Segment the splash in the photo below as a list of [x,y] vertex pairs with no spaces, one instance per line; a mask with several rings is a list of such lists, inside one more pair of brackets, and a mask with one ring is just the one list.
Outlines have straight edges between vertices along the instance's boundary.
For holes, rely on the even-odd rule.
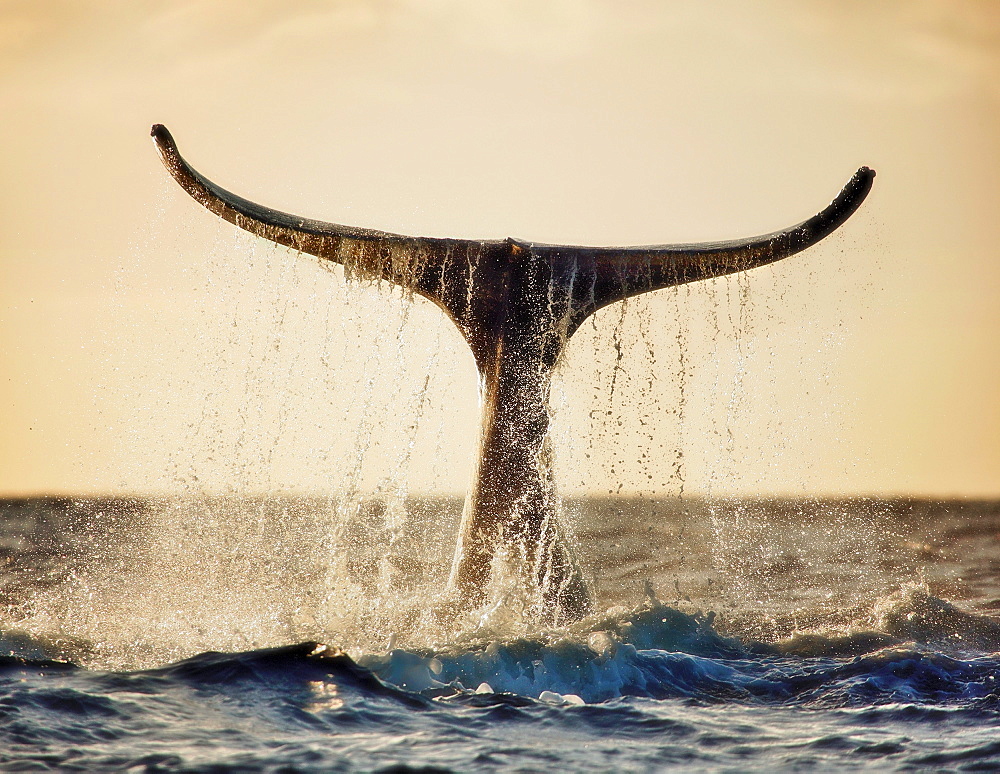
[[[581,522],[577,535],[602,610],[570,626],[539,627],[534,598],[515,575],[494,574],[488,603],[456,619],[436,615],[461,508],[461,499],[409,499],[394,535],[382,502],[364,501],[353,522],[335,500],[323,498],[211,498],[27,502],[6,508],[4,543],[18,544],[16,558],[1,571],[2,634],[10,652],[32,657],[60,658],[98,668],[145,669],[208,651],[240,652],[309,640],[335,644],[359,659],[401,653],[479,664],[460,681],[470,691],[486,681],[496,692],[507,686],[487,673],[518,674],[509,657],[526,670],[535,660],[568,659],[558,682],[535,681],[537,692],[594,696],[564,679],[574,663],[595,662],[623,647],[681,652],[704,658],[729,658],[741,652],[809,657],[849,657],[895,647],[931,647],[948,652],[1000,649],[1000,632],[991,612],[1000,587],[987,584],[954,603],[956,575],[986,580],[1000,509],[961,510],[954,504],[919,510],[898,502],[870,505],[867,515],[857,503],[760,502],[753,506],[696,501],[588,498],[567,504]],[[733,555],[746,554],[739,566],[711,567],[718,545],[708,513],[730,525]],[[878,540],[847,536],[848,528],[872,520],[876,513]],[[752,550],[765,534],[768,552]],[[788,526],[811,525],[806,535]],[[750,540],[740,544],[738,529]]]

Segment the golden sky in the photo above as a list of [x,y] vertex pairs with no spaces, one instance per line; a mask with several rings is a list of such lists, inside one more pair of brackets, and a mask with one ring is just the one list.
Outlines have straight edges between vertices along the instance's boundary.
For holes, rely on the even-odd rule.
[[405,233],[592,244],[640,244],[728,239],[764,233],[798,222],[824,207],[862,163],[879,173],[869,201],[840,232],[805,254],[743,276],[667,291],[603,311],[575,337],[554,392],[560,483],[569,492],[1000,495],[1000,12],[991,0],[693,2],[384,0],[300,1],[0,0],[0,493],[367,489],[464,492],[475,447],[476,387],[471,354],[438,310],[370,287],[345,287],[341,275],[242,235],[197,206],[166,176],[148,137],[150,123],[164,122],[194,166],[223,186],[261,203],[305,216]]

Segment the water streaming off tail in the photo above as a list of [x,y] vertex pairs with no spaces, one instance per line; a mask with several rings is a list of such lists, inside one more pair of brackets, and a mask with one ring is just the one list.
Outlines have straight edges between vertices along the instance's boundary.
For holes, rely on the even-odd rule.
[[[153,491],[158,497],[118,520],[126,526],[89,541],[90,558],[17,613],[25,627],[98,644],[111,663],[148,663],[135,647],[152,648],[158,661],[208,649],[244,649],[304,639],[334,639],[363,647],[382,647],[392,635],[414,629],[446,582],[462,502],[448,493],[466,485],[475,445],[476,383],[472,360],[453,325],[428,303],[364,281],[346,282],[340,270],[242,235],[233,238],[228,226],[219,229],[211,252],[188,264],[177,284],[190,293],[190,307],[165,347],[133,373],[134,421],[122,431],[127,465],[120,474],[126,491]],[[444,494],[407,506],[411,480]],[[121,283],[124,309],[143,278],[126,274]],[[154,469],[148,460],[167,457],[166,465]],[[101,518],[122,508],[112,502]]]
[[[607,494],[738,496],[769,491],[803,497],[816,492],[818,481],[837,479],[849,482],[851,470],[863,465],[843,444],[843,427],[852,417],[837,376],[854,318],[861,304],[852,288],[853,281],[837,259],[847,249],[837,233],[802,258],[714,280],[684,285],[630,298],[601,310],[576,332],[556,373],[553,404],[559,483],[564,491],[602,491]],[[815,300],[820,296],[838,298],[843,316],[835,320],[817,318]]]

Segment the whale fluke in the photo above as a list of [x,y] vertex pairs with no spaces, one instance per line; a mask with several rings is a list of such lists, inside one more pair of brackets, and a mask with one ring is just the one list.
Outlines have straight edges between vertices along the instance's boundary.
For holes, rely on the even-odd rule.
[[588,588],[561,533],[550,461],[548,397],[551,373],[569,338],[589,315],[607,305],[641,293],[752,269],[798,253],[832,233],[859,207],[871,189],[875,172],[862,166],[830,205],[811,218],[784,230],[744,240],[711,243],[625,247],[585,247],[552,245],[512,239],[482,240],[415,237],[306,219],[261,206],[219,187],[193,169],[180,155],[169,131],[157,123],[150,131],[164,164],[182,188],[210,211],[252,234],[344,266],[346,276],[390,282],[431,300],[449,315],[470,345],[480,373],[482,417],[478,464],[465,509],[451,580],[471,605],[482,600],[494,557],[499,550],[524,567],[542,590],[549,619],[557,621],[581,617],[589,607]]
[[830,204],[817,214],[794,226],[768,234],[747,239],[707,243],[619,247],[575,247],[532,243],[526,246],[537,256],[567,270],[582,266],[592,266],[592,286],[580,289],[574,318],[577,326],[594,311],[617,301],[650,291],[731,274],[769,264],[803,251],[827,236],[846,221],[861,205],[872,187],[875,171],[862,166]]

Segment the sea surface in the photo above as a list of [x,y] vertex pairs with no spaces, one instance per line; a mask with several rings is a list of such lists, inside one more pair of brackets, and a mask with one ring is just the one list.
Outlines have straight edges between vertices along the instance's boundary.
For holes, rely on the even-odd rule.
[[32,499],[0,501],[0,771],[294,772],[361,771],[1000,771],[1000,502],[889,500],[734,500],[607,498],[566,500],[564,508],[596,600],[593,615],[569,627],[540,623],[533,598],[500,566],[483,609],[457,613],[444,590],[461,502],[445,498],[397,502],[233,497],[140,499]]

